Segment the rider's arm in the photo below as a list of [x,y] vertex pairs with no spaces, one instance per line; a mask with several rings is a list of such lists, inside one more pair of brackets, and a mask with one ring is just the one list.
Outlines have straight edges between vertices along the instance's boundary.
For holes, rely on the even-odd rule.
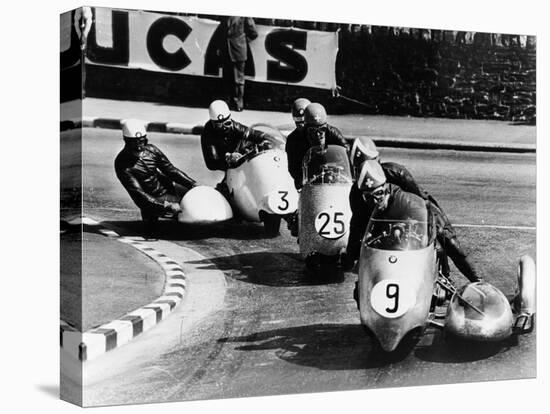
[[116,168],[116,174],[122,184],[127,191],[134,202],[140,209],[149,211],[160,215],[164,213],[166,210],[163,202],[158,200],[144,191],[139,182],[128,169],[122,169]]
[[331,125],[327,125],[327,134],[326,138],[327,145],[338,145],[345,148],[349,154],[350,148],[348,143],[343,135],[339,129]]
[[225,154],[219,154],[217,149],[214,143],[214,138],[210,136],[206,128],[201,135],[201,147],[204,159],[206,166],[209,170],[216,170],[227,171],[228,166],[225,160]]
[[400,164],[392,162],[381,163],[388,182],[397,185],[403,190],[419,196],[440,208],[438,203],[431,194],[430,194],[417,183],[407,168]]
[[350,232],[346,252],[349,258],[354,261],[359,258],[361,248],[361,244],[370,216],[372,212],[372,208],[364,202],[359,191],[355,185],[351,189],[349,198],[352,214],[350,222]]
[[175,167],[168,159],[162,151],[153,145],[151,145],[152,151],[154,152],[156,161],[156,165],[159,170],[170,179],[175,182],[183,186],[188,188],[196,186],[196,181],[194,180],[182,171]]

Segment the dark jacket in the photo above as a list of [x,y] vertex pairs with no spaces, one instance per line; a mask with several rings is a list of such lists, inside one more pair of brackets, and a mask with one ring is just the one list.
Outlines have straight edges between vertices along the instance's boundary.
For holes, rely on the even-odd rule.
[[231,16],[222,20],[222,31],[227,37],[227,52],[232,62],[247,61],[247,40],[252,40],[256,39],[258,35],[254,21],[252,18]]
[[226,171],[229,167],[225,159],[225,154],[235,152],[242,139],[249,139],[254,141],[258,141],[262,140],[262,134],[232,119],[232,126],[228,132],[215,130],[210,120],[205,125],[201,137],[201,146],[204,159],[206,165],[209,170],[217,170]]
[[128,151],[124,149],[118,154],[115,160],[115,171],[118,178],[127,191],[134,202],[140,209],[155,214],[162,215],[165,211],[164,203],[158,199],[168,193],[175,194],[174,187],[174,182],[188,188],[195,186],[196,182],[183,172],[171,164],[162,151],[152,144],[147,144],[140,156],[136,158]]
[[[285,148],[288,160],[288,168],[290,175],[294,178],[295,187],[298,189],[302,187],[302,163],[305,155],[311,146],[307,138],[306,132],[306,128],[298,128],[288,135]],[[345,147],[349,154],[350,149],[348,144],[341,132],[337,128],[327,124],[327,130],[325,134],[325,145],[336,145]]]

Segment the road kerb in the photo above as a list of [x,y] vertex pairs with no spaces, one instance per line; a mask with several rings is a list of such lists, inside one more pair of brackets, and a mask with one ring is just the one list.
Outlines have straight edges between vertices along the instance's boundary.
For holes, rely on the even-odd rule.
[[99,223],[86,217],[73,223],[78,224],[83,223],[97,227],[98,232],[107,237],[113,238],[123,243],[129,244],[149,257],[159,265],[165,275],[165,285],[163,295],[154,301],[131,312],[115,320],[81,333],[63,321],[60,321],[60,345],[69,354],[83,362],[93,359],[104,353],[129,342],[138,335],[153,327],[168,316],[184,299],[186,291],[186,276],[180,265],[165,254],[150,246],[147,242],[133,238],[121,236],[112,230],[105,228]]

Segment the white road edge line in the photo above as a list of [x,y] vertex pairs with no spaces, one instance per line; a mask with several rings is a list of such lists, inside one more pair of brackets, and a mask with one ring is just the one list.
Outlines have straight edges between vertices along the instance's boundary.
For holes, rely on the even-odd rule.
[[466,224],[453,224],[453,227],[461,228],[488,228],[499,229],[520,230],[536,230],[536,227],[526,226],[515,226],[493,225],[486,225]]

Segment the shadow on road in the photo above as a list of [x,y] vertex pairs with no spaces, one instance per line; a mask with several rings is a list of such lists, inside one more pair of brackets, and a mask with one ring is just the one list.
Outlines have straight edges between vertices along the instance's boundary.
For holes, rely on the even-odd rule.
[[382,352],[367,335],[360,324],[316,324],[307,326],[302,326],[265,331],[245,336],[221,338],[218,342],[229,343],[243,343],[234,349],[241,351],[274,350],[277,357],[290,363],[326,370],[370,369],[383,367],[395,362],[395,359]]
[[190,261],[187,263],[205,266],[202,268],[216,268],[222,271],[228,276],[239,281],[261,285],[282,287],[287,286],[318,285],[344,282],[345,278],[343,272],[337,272],[315,275],[305,271],[304,263],[299,253],[285,252],[261,251],[263,252],[242,253],[234,255],[209,258],[205,260]]
[[414,353],[417,358],[424,361],[442,363],[464,363],[484,360],[498,354],[509,351],[507,350],[518,345],[517,337],[513,336],[504,341],[498,342],[479,342],[467,341],[447,335],[440,334],[434,336],[434,340],[430,346],[423,347],[421,346],[416,349]]
[[[155,238],[166,240],[180,241],[191,240],[199,240],[213,238],[231,239],[240,240],[250,240],[265,239],[264,229],[262,224],[256,223],[251,223],[231,221],[220,223],[216,223],[205,225],[194,225],[181,223],[174,220],[159,220],[155,234]],[[133,221],[103,221],[101,225],[117,230],[124,236],[139,236],[143,237],[145,233],[144,225],[141,220]]]

